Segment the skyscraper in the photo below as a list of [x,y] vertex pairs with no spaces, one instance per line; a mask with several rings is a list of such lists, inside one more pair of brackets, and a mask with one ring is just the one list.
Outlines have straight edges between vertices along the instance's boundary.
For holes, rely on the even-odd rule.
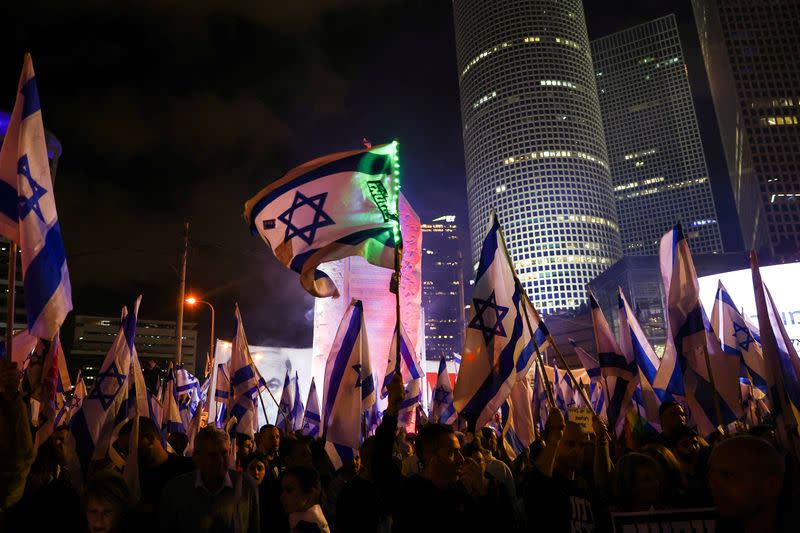
[[464,318],[464,291],[463,260],[455,216],[447,215],[433,219],[430,223],[422,223],[423,244],[422,261],[422,304],[424,312],[426,359],[438,362],[443,355],[448,359],[452,359],[454,353],[461,353],[463,346]]
[[627,255],[655,255],[662,235],[679,221],[683,225],[694,253],[722,253],[722,241],[704,153],[675,17],[669,15],[593,41],[591,45],[619,222],[623,253]]
[[797,55],[800,38],[800,2],[792,0],[692,0],[702,50],[740,219],[745,245],[748,249],[766,247],[778,255],[797,254],[800,244],[800,62]]
[[578,308],[584,300],[586,284],[622,256],[605,142],[583,8],[581,0],[453,0],[469,208],[472,259],[475,264],[492,208],[496,210],[505,229],[510,254],[523,284],[542,313]]

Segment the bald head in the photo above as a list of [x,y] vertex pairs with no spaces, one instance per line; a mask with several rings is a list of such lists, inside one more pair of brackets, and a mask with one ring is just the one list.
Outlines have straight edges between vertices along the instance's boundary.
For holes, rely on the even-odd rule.
[[709,486],[721,518],[751,519],[775,507],[782,488],[785,465],[782,455],[766,440],[750,436],[738,436],[720,442],[713,450],[709,462]]

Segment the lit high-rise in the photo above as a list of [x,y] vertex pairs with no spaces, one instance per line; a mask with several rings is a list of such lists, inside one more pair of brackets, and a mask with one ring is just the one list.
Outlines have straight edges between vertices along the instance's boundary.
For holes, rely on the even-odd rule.
[[496,210],[505,230],[510,253],[521,281],[542,313],[578,308],[585,298],[586,285],[622,255],[601,115],[583,8],[581,0],[453,0],[469,208],[472,260],[476,262],[492,208]]
[[670,15],[592,41],[591,45],[619,222],[623,251],[627,255],[657,255],[660,237],[677,223],[682,223],[693,253],[719,253],[723,251],[720,229],[686,67],[675,17]]
[[763,248],[781,256],[796,255],[800,249],[800,60],[797,53],[800,40],[800,2],[796,0],[692,0],[704,60],[718,121],[746,248]]

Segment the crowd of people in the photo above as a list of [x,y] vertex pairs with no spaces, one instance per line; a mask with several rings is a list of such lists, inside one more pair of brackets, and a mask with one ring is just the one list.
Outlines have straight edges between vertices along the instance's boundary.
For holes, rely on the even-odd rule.
[[[172,533],[207,532],[361,532],[472,531],[612,531],[612,514],[710,507],[716,508],[716,531],[768,532],[796,531],[794,497],[797,492],[796,462],[780,449],[771,427],[758,427],[734,436],[716,435],[711,444],[687,426],[683,407],[675,402],[661,405],[662,432],[627,448],[610,436],[604,422],[596,417],[592,434],[554,408],[539,438],[525,452],[510,460],[494,427],[459,433],[446,424],[428,423],[412,436],[398,430],[398,415],[405,391],[398,376],[389,386],[388,406],[375,434],[365,439],[354,459],[335,469],[323,440],[282,432],[273,425],[264,425],[256,435],[238,434],[232,443],[227,433],[210,425],[200,429],[193,442],[191,457],[179,455],[187,445],[185,437],[162,440],[162,431],[147,417],[138,419],[138,480],[107,462],[94,462],[87,473],[76,472],[69,459],[69,428],[60,426],[40,447],[26,472],[13,443],[21,446],[32,437],[16,410],[22,405],[13,388],[0,386],[0,421],[4,445],[0,509],[0,531],[42,531],[108,533],[139,531]],[[130,441],[131,420],[120,430],[114,447],[124,457]]]

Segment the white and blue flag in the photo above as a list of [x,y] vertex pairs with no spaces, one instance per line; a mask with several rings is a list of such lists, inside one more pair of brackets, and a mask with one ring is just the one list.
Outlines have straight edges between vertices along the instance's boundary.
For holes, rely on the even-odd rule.
[[201,392],[199,380],[180,364],[175,371],[176,382],[177,386],[176,391],[182,422],[187,429],[191,424],[191,421],[201,401]]
[[323,403],[323,436],[328,443],[337,448],[353,450],[361,445],[361,435],[362,415],[365,410],[362,397],[362,386],[365,375],[362,371],[365,363],[369,361],[369,350],[362,301],[352,300],[341,321],[326,364]]
[[453,403],[453,391],[448,372],[446,359],[442,355],[438,369],[436,387],[433,392],[432,405],[432,417],[435,422],[446,424],[453,424],[457,419],[457,415]]
[[416,433],[417,407],[421,402],[422,397],[421,388],[421,379],[416,379],[409,382],[405,389],[405,395],[400,407],[398,414],[398,427],[405,428],[405,432],[408,434]]
[[0,235],[20,245],[28,329],[37,337],[50,340],[55,336],[72,306],[71,288],[63,240],[57,213],[36,79],[30,54],[26,53],[15,104],[0,152]]
[[218,363],[217,367],[215,392],[213,400],[216,405],[214,424],[219,428],[225,427],[228,416],[228,406],[230,402],[231,394],[231,383],[229,373],[229,363]]
[[532,393],[528,381],[527,375],[522,375],[515,384],[510,395],[501,408],[502,432],[502,439],[504,448],[512,460],[532,444],[535,439],[532,406]]
[[287,368],[285,375],[284,385],[279,403],[277,416],[275,425],[284,432],[289,432],[293,429],[292,414],[292,388],[290,375]]
[[454,404],[457,411],[466,418],[477,419],[475,427],[481,427],[491,420],[509,396],[518,377],[526,372],[531,362],[534,351],[523,313],[523,308],[526,295],[521,292],[511,261],[507,254],[501,227],[496,215],[492,213],[486,237],[483,244],[472,296],[472,303],[466,333],[462,360],[454,390]]
[[616,339],[594,295],[590,291],[589,295],[594,333],[601,375],[606,389],[608,401],[606,409],[610,428],[613,428],[617,436],[621,436],[624,426],[624,422],[628,411],[632,406],[632,399],[638,380],[638,375],[636,363],[632,353],[624,353]]
[[[659,410],[661,403],[675,400],[676,387],[672,386],[670,379],[680,379],[681,391],[683,385],[681,373],[666,371],[667,366],[661,371],[663,359],[659,359],[646,337],[634,313],[631,309],[621,289],[619,289],[619,304],[620,346],[625,354],[634,358],[638,368],[640,389],[636,398],[643,409],[642,413],[646,418],[649,424],[654,427],[656,431],[660,431],[660,421]],[[674,350],[671,357],[674,364]]]
[[321,420],[319,402],[314,378],[312,376],[312,381],[310,386],[302,422],[302,434],[316,439],[320,434]]
[[753,387],[754,396],[757,401],[769,393],[766,378],[766,368],[760,343],[744,318],[737,308],[733,300],[721,281],[719,281],[711,321],[712,326],[720,341],[721,348],[726,354],[741,357],[743,373],[741,377],[748,379],[748,385]]
[[[237,304],[235,308],[235,333],[232,343],[230,364],[231,380],[231,396],[229,400],[229,433],[233,440],[237,433],[253,435],[258,431],[258,424],[257,405],[260,393],[266,386],[257,369],[251,357],[239,309]],[[230,418],[236,418],[235,422],[231,423]]]
[[98,373],[94,384],[70,422],[71,430],[75,440],[77,454],[84,472],[92,459],[104,458],[108,450],[118,411],[127,406],[129,383],[138,310],[138,299],[132,313],[128,314],[127,308],[123,308],[121,325],[113,344]]
[[[400,371],[404,386],[414,379],[418,379],[422,377],[424,373],[415,352],[414,347],[407,335],[400,322]],[[388,386],[397,368],[397,346],[398,336],[396,327],[390,349],[386,372],[383,382],[381,392],[381,398],[386,398],[388,394]]]
[[174,433],[186,433],[186,428],[181,417],[176,390],[176,382],[174,368],[170,362],[164,384],[164,390],[162,408],[162,418],[160,426],[165,434]]
[[294,383],[294,399],[291,414],[292,425],[291,429],[296,430],[300,430],[303,428],[304,408],[300,393],[298,372],[296,372]]

